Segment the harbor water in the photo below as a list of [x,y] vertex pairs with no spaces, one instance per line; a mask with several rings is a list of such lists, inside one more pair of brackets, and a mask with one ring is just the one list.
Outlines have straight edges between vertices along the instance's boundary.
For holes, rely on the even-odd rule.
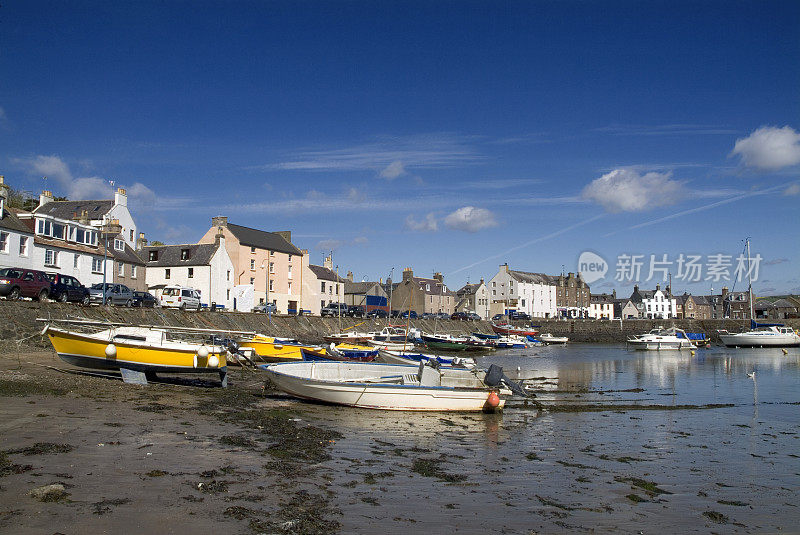
[[318,406],[313,412],[332,423],[344,436],[335,445],[329,462],[344,532],[369,532],[370,525],[382,533],[434,532],[475,533],[626,532],[635,533],[729,532],[733,533],[800,533],[800,351],[796,349],[729,349],[718,347],[688,351],[629,351],[623,346],[577,344],[502,352],[479,359],[481,364],[500,363],[509,375],[525,379],[537,394],[536,403],[511,402],[502,414],[457,415],[397,413]]

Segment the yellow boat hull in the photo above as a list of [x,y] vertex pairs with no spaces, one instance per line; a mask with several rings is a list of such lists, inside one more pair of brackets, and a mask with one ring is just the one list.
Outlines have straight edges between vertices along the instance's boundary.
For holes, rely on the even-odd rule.
[[[56,329],[51,327],[47,331],[50,341],[59,357],[66,362],[77,366],[97,369],[116,370],[123,368],[147,372],[166,372],[171,373],[190,372],[194,373],[227,372],[226,351],[218,346],[207,347],[208,352],[207,356],[200,357],[196,348],[161,347],[118,340],[111,341],[98,339],[86,334]],[[216,365],[212,365],[210,361],[216,360]]]
[[[239,348],[251,349],[263,360],[267,362],[284,362],[303,361],[302,349],[325,353],[325,346],[312,346],[284,343],[272,337],[257,335],[250,340],[241,343]],[[338,344],[336,348],[352,350],[374,350],[369,346],[363,346],[351,344]]]

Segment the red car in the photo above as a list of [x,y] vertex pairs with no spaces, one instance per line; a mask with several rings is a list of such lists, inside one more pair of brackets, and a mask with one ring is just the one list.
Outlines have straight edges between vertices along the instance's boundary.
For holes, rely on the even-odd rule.
[[5,268],[0,270],[0,296],[4,296],[11,300],[16,300],[22,297],[27,297],[40,300],[46,299],[50,295],[51,289],[51,283],[44,272],[32,269],[14,268]]

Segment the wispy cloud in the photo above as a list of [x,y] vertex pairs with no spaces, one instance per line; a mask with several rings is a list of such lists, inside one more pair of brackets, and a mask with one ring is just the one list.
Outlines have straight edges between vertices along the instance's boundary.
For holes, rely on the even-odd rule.
[[[789,259],[785,258],[777,258],[773,259],[762,262],[763,265],[768,266],[776,265],[784,263],[789,262]],[[765,282],[767,281],[763,281],[761,282]]]
[[784,190],[783,195],[786,196],[795,196],[799,194],[800,194],[800,184],[796,183],[790,185]]
[[679,135],[683,136],[690,135],[727,135],[739,133],[737,131],[729,127],[717,125],[695,124],[686,124],[679,123],[675,124],[654,125],[630,124],[613,124],[606,126],[593,129],[594,133],[595,132],[619,136],[660,136]]
[[436,232],[438,229],[438,222],[433,212],[426,214],[426,217],[420,220],[415,219],[413,215],[408,215],[405,221],[405,227],[409,230],[417,232]]
[[459,189],[494,190],[516,188],[523,188],[543,183],[542,179],[525,178],[509,179],[498,179],[488,178],[484,180],[468,181],[459,184]]

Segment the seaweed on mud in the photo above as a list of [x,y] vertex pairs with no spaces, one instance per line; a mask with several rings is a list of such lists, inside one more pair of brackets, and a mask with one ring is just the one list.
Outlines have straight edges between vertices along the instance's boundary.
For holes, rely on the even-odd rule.
[[219,442],[224,445],[249,449],[254,449],[256,446],[256,442],[249,438],[236,435],[227,435],[220,437]]
[[249,526],[252,531],[257,532],[276,533],[288,535],[293,534],[320,535],[340,532],[341,524],[337,521],[328,518],[335,514],[342,514],[339,510],[334,508],[328,499],[321,495],[312,494],[305,490],[301,490],[291,497],[288,501],[281,503],[279,510],[272,514],[262,513],[270,520],[263,520],[256,518],[251,519]]
[[548,404],[546,405],[542,404],[540,408],[552,412],[592,412],[642,410],[663,410],[667,411],[682,410],[697,410],[710,409],[729,408],[734,406],[733,404],[677,405],[647,405],[627,404],[623,405],[609,404]]
[[41,384],[37,382],[24,380],[14,380],[0,379],[0,397],[17,397],[38,395],[43,396],[64,396],[69,390],[53,386]]
[[5,452],[0,451],[0,477],[2,477],[13,474],[20,474],[34,469],[32,465],[21,465],[12,463],[7,457]]
[[237,520],[243,520],[254,517],[259,515],[260,513],[244,507],[238,506],[231,506],[226,509],[223,513],[224,516],[228,516]]
[[542,460],[538,455],[536,452],[530,452],[525,455],[526,459],[532,461],[537,460],[535,461],[540,461]]
[[635,494],[630,494],[626,495],[626,498],[635,503],[639,503],[645,502],[649,501]]
[[722,524],[727,523],[729,519],[726,515],[718,512],[709,510],[702,513],[708,519],[715,523]]
[[6,454],[22,454],[27,456],[36,455],[67,453],[73,449],[71,445],[67,444],[61,444],[45,442],[38,442],[30,446],[16,449],[14,449],[5,451]]
[[99,502],[92,504],[94,508],[93,514],[98,515],[102,515],[111,511],[111,506],[116,506],[125,504],[130,502],[130,499],[119,498],[113,499],[103,500]]
[[167,406],[159,403],[149,403],[151,404],[135,407],[134,406],[134,410],[146,412],[161,413],[171,408]]
[[364,475],[364,483],[372,485],[377,484],[378,478],[394,477],[395,473],[386,471],[388,472],[374,473],[369,472]]
[[562,465],[566,467],[569,467],[583,469],[597,469],[594,467],[590,466],[579,463],[574,463],[566,461],[560,460],[556,460],[557,463]]
[[541,497],[543,496],[536,495],[537,499],[539,500],[542,505],[550,506],[567,511],[572,511],[576,508],[568,506],[547,498]]
[[746,502],[739,501],[733,500],[718,500],[717,503],[724,505],[737,506],[742,507],[749,506],[750,504]]
[[168,472],[161,470],[155,469],[157,470],[152,470],[146,473],[145,475],[152,478],[158,477],[162,477],[170,474]]
[[467,476],[463,474],[452,474],[443,470],[440,466],[443,461],[441,459],[423,458],[416,458],[412,464],[411,471],[426,477],[432,477],[450,483],[458,483],[466,480]]
[[633,487],[639,488],[645,491],[648,495],[653,496],[661,494],[671,494],[673,493],[660,488],[654,483],[640,478],[616,476],[614,479],[619,482],[628,483]]
[[219,481],[213,480],[209,482],[201,482],[194,485],[196,489],[203,493],[210,494],[217,494],[229,491],[228,490],[228,487],[232,481],[227,481],[223,480]]
[[365,497],[362,497],[361,500],[362,502],[367,503],[374,506],[379,506],[380,504],[376,498],[369,496]]

